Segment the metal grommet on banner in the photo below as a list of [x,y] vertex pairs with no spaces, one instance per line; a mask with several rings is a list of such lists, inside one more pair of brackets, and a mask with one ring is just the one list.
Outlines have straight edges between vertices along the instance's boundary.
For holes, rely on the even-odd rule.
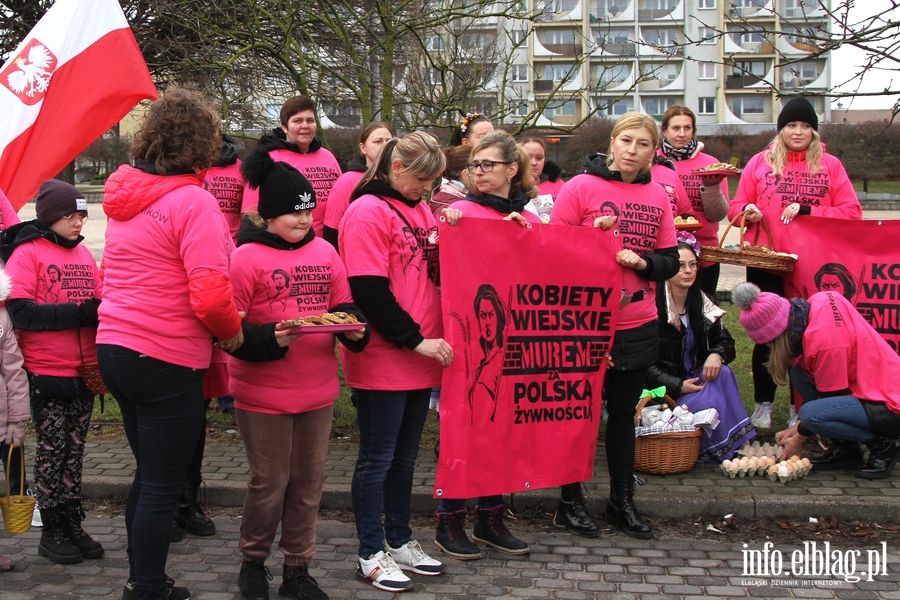
[[614,236],[619,236],[620,234],[619,230],[618,229],[616,229],[612,231]]
[[442,215],[439,217],[439,221],[443,223],[447,222],[446,216]]
[[530,489],[530,482],[525,482],[525,489]]
[[883,221],[882,220],[878,220],[877,223],[880,227],[883,223]]
[[529,221],[526,225],[527,229],[532,229],[533,224],[530,222]]
[[443,491],[442,489],[438,489],[434,492],[436,496],[440,497],[443,495]]

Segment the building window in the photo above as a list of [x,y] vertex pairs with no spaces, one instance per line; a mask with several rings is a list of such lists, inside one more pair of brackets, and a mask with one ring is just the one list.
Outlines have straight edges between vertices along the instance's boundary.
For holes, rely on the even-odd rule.
[[765,65],[765,61],[739,61],[735,63],[733,70],[733,75],[740,76],[752,75],[761,78],[765,76],[766,72]]
[[716,9],[716,0],[698,0],[698,9]]
[[529,106],[527,101],[522,101],[511,106],[511,111],[513,115],[523,117],[527,115],[529,111]]
[[546,107],[544,113],[545,117],[552,120],[556,116],[576,116],[576,100],[569,100],[569,101],[551,106]]
[[518,29],[511,31],[511,39],[514,46],[518,48],[528,48],[528,32],[524,30]]
[[630,70],[628,65],[618,65],[607,66],[603,65],[596,65],[595,70],[595,77],[603,88],[614,83],[621,83],[627,80]]
[[646,10],[669,10],[674,9],[677,3],[677,0],[646,0]]
[[424,67],[422,70],[422,75],[423,79],[427,84],[432,85],[438,85],[442,83],[441,78],[441,73],[438,69],[430,67]]
[[699,62],[698,65],[698,78],[702,80],[715,79],[717,78],[717,63],[707,62]]
[[647,79],[657,79],[663,82],[670,82],[675,80],[678,74],[678,69],[676,64],[646,63],[642,65],[642,75]]
[[678,101],[674,98],[644,98],[643,100],[645,113],[652,115],[661,115],[672,106],[676,105]]
[[698,114],[716,114],[716,97],[699,97],[699,107]]
[[619,116],[631,111],[631,99],[621,99],[608,106],[609,100],[605,100],[599,98],[595,100],[595,104],[598,108],[597,114],[600,116]]
[[617,0],[596,0],[596,12],[592,14],[600,20],[603,20],[609,17],[615,17],[625,9],[617,3]]
[[732,112],[738,117],[745,115],[760,115],[765,113],[765,99],[760,96],[752,96],[748,97],[734,97],[732,103]]
[[280,121],[281,104],[266,104],[266,114],[267,120],[272,121]]
[[544,40],[546,45],[574,45],[575,41],[575,31],[570,29],[560,29],[554,30],[552,29],[545,32],[545,36]]
[[677,48],[677,29],[650,29],[645,31],[645,39],[646,43],[652,46],[661,48],[670,53],[674,53]]
[[573,64],[553,64],[549,65],[546,65],[545,72],[545,79],[557,82],[565,81],[571,78],[574,74],[575,68]]
[[444,39],[443,35],[437,34],[434,34],[426,36],[426,49],[432,51],[439,51],[444,50]]
[[716,44],[716,33],[715,29],[707,27],[700,27],[698,31],[699,39],[699,44]]
[[731,33],[735,43],[740,45],[765,42],[764,32],[760,29],[754,28],[742,28]]
[[629,30],[623,29],[612,29],[598,32],[595,39],[598,45],[617,44],[623,44],[629,42],[630,33]]
[[817,70],[817,66],[815,62],[803,62],[794,66],[800,78],[806,80],[814,80],[818,75]]
[[529,81],[529,65],[512,65],[511,72],[512,82],[525,82]]

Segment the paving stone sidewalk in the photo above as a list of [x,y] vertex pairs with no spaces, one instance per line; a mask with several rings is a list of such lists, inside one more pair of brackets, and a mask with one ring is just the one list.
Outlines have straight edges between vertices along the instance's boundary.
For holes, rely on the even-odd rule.
[[[803,479],[783,484],[760,477],[728,478],[712,465],[696,465],[687,473],[675,475],[640,475],[646,484],[637,489],[636,502],[643,513],[651,517],[678,518],[700,515],[720,517],[730,513],[740,517],[763,518],[778,516],[802,518],[836,515],[840,519],[859,519],[871,521],[897,521],[900,514],[900,475],[879,481],[858,480],[849,472],[813,472]],[[124,497],[130,485],[134,467],[133,458],[125,440],[88,440],[84,467],[84,495],[90,498]],[[231,444],[207,443],[203,470],[206,502],[220,506],[242,506],[249,471],[240,442]],[[328,454],[322,508],[344,510],[351,509],[350,485],[356,454],[356,447],[332,447]],[[413,511],[431,513],[438,503],[432,497],[437,458],[429,449],[422,449],[417,465],[413,493]],[[608,493],[608,486],[605,447],[599,446],[592,480],[587,483],[588,507],[596,513],[601,513]],[[558,497],[558,489],[546,489],[514,494],[513,503],[517,510],[539,503],[552,513]]]
[[[516,558],[491,551],[485,559],[467,562],[447,559],[448,571],[440,577],[413,576],[415,590],[397,597],[354,580],[356,545],[354,525],[321,520],[318,527],[317,553],[310,571],[331,599],[466,600],[482,598],[513,598],[649,600],[742,597],[838,598],[843,599],[900,598],[900,573],[896,549],[889,550],[887,573],[851,584],[840,577],[746,577],[742,544],[687,540],[635,540],[619,535],[605,535],[592,541],[563,533],[520,533],[531,546],[532,554]],[[101,517],[90,515],[84,525],[108,549],[105,558],[66,566],[53,564],[36,554],[39,533],[35,531],[13,537],[0,533],[0,551],[18,560],[15,571],[0,573],[0,600],[69,600],[89,598],[120,598],[128,574],[123,516]],[[195,600],[233,600],[238,598],[236,580],[241,558],[237,546],[239,518],[217,518],[218,535],[210,538],[188,538],[171,546],[167,573],[190,591]],[[269,590],[275,599],[281,579],[281,558],[277,550],[267,563],[275,577]],[[418,530],[415,534],[429,550],[433,530]],[[787,557],[800,546],[783,546],[775,549]],[[854,573],[867,569],[864,553]]]

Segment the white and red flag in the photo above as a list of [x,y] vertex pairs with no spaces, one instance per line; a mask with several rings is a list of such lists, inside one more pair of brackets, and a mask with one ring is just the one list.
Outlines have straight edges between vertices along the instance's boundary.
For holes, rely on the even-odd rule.
[[117,0],[58,0],[41,19],[0,70],[0,187],[17,210],[35,194],[43,181],[56,175],[83,150],[123,117],[142,99],[159,97],[136,42]]

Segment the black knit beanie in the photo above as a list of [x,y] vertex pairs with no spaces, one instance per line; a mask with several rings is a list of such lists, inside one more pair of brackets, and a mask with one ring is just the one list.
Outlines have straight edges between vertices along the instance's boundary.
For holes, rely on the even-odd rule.
[[316,206],[315,191],[306,177],[290,164],[272,160],[267,151],[253,151],[242,164],[242,173],[251,188],[259,188],[259,198],[257,211],[263,219],[269,219],[301,210],[313,210]]
[[777,128],[779,133],[788,123],[798,121],[808,123],[814,130],[818,131],[818,117],[811,103],[804,96],[796,96],[789,101],[782,109],[777,121]]
[[64,216],[80,211],[87,211],[87,203],[83,194],[76,188],[70,184],[56,179],[50,179],[41,184],[36,200],[35,208],[37,221],[46,227],[51,226]]

